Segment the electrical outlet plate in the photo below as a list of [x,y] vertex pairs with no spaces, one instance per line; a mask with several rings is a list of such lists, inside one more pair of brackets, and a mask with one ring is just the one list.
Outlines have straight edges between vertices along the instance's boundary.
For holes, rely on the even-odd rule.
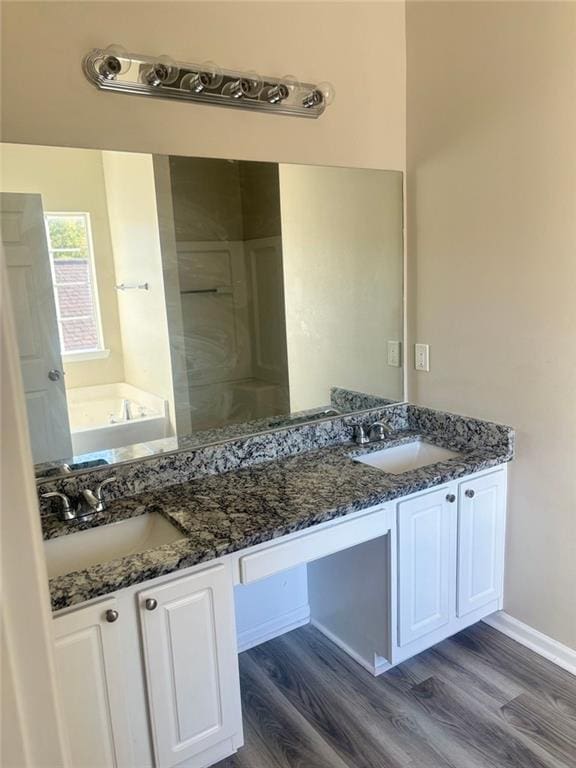
[[401,367],[401,342],[393,340],[389,340],[387,344],[387,365],[394,367]]
[[427,344],[415,343],[415,360],[414,364],[416,370],[428,372],[430,370],[429,361],[429,345]]

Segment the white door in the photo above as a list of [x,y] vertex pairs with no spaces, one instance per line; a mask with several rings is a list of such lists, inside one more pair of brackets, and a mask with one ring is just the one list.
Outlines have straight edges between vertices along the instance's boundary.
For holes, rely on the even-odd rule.
[[43,214],[41,196],[36,194],[1,193],[0,198],[0,229],[12,301],[27,408],[33,458],[35,463],[68,458],[72,455],[72,449],[54,296]]
[[459,490],[458,532],[458,573],[457,616],[461,617],[499,598],[502,594],[503,576],[506,498],[506,477],[504,472],[496,472],[471,481],[460,483]]
[[398,591],[399,645],[403,646],[445,625],[450,621],[455,581],[453,544],[456,521],[456,497],[451,487],[414,498],[398,504],[398,572],[399,578]]
[[126,683],[123,679],[123,664],[120,637],[123,618],[120,614],[113,623],[106,619],[115,617],[107,612],[118,610],[117,601],[113,598],[54,619],[56,668],[73,768],[126,768],[132,765],[129,729],[125,697]]
[[227,567],[222,564],[196,573],[190,576],[139,593],[144,645],[144,653],[154,746],[158,766],[168,768],[194,756],[224,740],[236,737],[236,747],[241,739],[241,715],[232,585],[232,577]]

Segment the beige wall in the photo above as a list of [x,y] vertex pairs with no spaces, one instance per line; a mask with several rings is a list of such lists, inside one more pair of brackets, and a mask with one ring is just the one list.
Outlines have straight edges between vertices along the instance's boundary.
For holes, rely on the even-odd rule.
[[[117,149],[157,153],[405,169],[405,51],[403,2],[242,3],[210,2],[2,2],[2,134],[5,141]],[[296,119],[99,92],[85,80],[80,64],[87,50],[117,41],[133,51],[169,54],[178,59],[212,59],[229,68],[256,69],[269,75],[291,72],[303,79],[333,81],[337,99],[319,120]]]
[[124,374],[114,271],[114,267],[107,208],[101,152],[38,146],[0,145],[0,189],[5,192],[41,193],[44,211],[89,212],[93,239],[96,278],[103,330],[104,346],[111,351],[108,358],[64,363],[67,388],[121,382]]
[[174,397],[172,383],[172,373],[158,220],[156,210],[156,195],[152,155],[106,152],[102,153],[117,282],[134,285],[148,283],[149,290],[127,290],[119,293],[118,302],[124,359],[125,382],[163,398],[169,402],[171,424],[174,429]]
[[576,649],[576,357],[573,351],[576,337],[576,3],[409,3],[407,16],[408,59],[408,200],[411,339],[431,344],[431,373],[411,373],[410,398],[416,402],[512,424],[517,430],[517,454],[510,476],[505,609],[515,618]]
[[401,173],[364,170],[280,165],[280,189],[285,302],[288,308],[286,324],[291,411],[305,409],[329,403],[330,387],[337,386],[397,399],[403,398],[402,368],[387,366],[387,340],[402,341],[403,327],[402,297],[403,293],[402,181]]

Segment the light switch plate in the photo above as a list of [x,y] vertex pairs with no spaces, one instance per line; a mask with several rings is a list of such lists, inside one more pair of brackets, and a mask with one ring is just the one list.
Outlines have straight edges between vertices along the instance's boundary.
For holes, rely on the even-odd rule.
[[395,367],[400,367],[401,363],[401,342],[399,341],[389,340],[387,344],[387,365]]
[[415,343],[415,360],[414,364],[416,370],[428,372],[430,370],[429,361],[429,345],[427,344]]

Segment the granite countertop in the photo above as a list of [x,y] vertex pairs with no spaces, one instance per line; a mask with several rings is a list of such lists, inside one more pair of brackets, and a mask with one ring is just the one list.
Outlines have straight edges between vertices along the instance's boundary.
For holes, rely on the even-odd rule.
[[95,516],[90,523],[70,524],[50,516],[43,519],[44,538],[48,539],[125,519],[148,512],[159,512],[182,532],[182,539],[140,554],[136,554],[50,579],[50,590],[53,610],[69,607],[138,583],[235,552],[335,518],[436,486],[509,461],[513,455],[512,446],[487,448],[477,446],[467,451],[458,446],[461,456],[398,475],[394,475],[353,460],[354,456],[422,438],[447,448],[454,447],[437,435],[431,436],[420,431],[403,430],[394,433],[379,443],[359,447],[349,443],[319,449],[280,460],[270,461],[234,471],[204,477],[111,502],[105,512]]

